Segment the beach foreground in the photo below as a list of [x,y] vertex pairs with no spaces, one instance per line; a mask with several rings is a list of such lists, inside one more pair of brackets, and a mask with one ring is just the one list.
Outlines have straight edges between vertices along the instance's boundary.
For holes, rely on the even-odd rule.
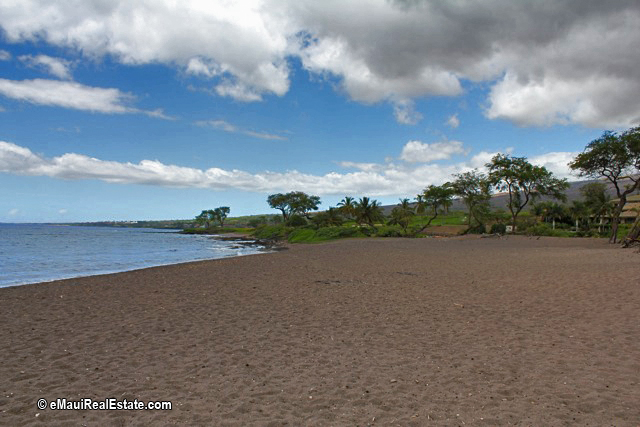
[[[163,425],[295,426],[302,425],[596,425],[637,426],[640,422],[640,254],[608,245],[602,240],[511,237],[502,239],[460,238],[346,240],[318,245],[295,245],[282,252],[153,268],[123,273],[0,289],[0,344],[4,362],[0,363],[1,425],[86,425],[90,426]],[[82,398],[173,402],[171,411],[55,411],[36,407],[38,398],[76,400]]]

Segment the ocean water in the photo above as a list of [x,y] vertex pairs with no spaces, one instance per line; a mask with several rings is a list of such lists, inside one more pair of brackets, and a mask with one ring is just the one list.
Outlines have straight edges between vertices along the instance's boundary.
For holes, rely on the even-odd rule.
[[197,235],[183,235],[174,230],[164,230],[137,228],[126,228],[63,226],[35,224],[0,224],[0,287],[10,286],[68,278],[125,271],[148,267],[200,260],[246,255],[264,251],[264,247],[257,245],[244,245],[233,242],[217,240],[211,236]]

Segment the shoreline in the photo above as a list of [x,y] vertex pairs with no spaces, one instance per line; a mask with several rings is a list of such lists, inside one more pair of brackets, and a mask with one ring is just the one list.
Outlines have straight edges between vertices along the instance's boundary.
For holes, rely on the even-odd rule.
[[[189,258],[184,256],[176,260],[165,258],[145,258],[141,256],[126,259],[133,261],[124,264],[120,262],[106,263],[97,268],[92,265],[79,264],[85,268],[77,268],[78,263],[72,264],[65,260],[64,269],[51,268],[52,264],[39,271],[35,269],[36,274],[31,274],[32,278],[14,274],[17,270],[11,271],[0,283],[0,289],[8,287],[22,286],[39,283],[49,283],[54,281],[119,273],[154,267],[168,266],[188,262],[210,260],[222,258],[237,257],[280,250],[277,243],[264,240],[254,239],[249,236],[234,234],[206,235],[207,238],[220,242],[227,242],[228,248],[249,253],[226,254],[213,251],[207,256]],[[172,231],[162,230],[162,234],[180,234]],[[1,283],[9,278],[13,283]],[[108,255],[116,252],[104,252],[104,255]],[[154,230],[149,227],[141,230]]]
[[[614,248],[599,240],[511,237],[504,239],[469,238],[409,239],[349,239],[311,245],[292,245],[287,251],[201,261],[1,289],[0,295],[6,308],[0,314],[0,350],[9,356],[0,367],[0,402],[5,422],[11,425],[168,425],[358,425],[499,425],[519,423],[530,425],[635,425],[640,417],[640,383],[640,290],[636,284],[638,253]],[[111,399],[172,401],[172,411],[56,411],[36,408],[37,398]]]

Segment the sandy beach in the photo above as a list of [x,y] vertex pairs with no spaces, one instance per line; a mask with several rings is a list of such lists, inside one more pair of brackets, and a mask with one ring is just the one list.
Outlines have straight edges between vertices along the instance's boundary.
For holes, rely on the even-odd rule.
[[[608,245],[605,240],[512,237],[483,239],[474,236],[465,238],[388,239],[346,240],[314,245],[293,245],[280,252],[154,268],[136,271],[0,289],[0,344],[3,357],[0,366],[0,425],[95,426],[166,425],[254,426],[510,425],[535,426],[590,425],[640,426],[640,253]],[[36,408],[39,398],[77,400],[83,398],[172,402],[171,411],[58,411]]]

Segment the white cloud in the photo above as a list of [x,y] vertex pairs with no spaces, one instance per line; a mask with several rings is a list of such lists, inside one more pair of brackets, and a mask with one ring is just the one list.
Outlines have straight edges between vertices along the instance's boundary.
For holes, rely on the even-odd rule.
[[68,210],[63,208],[64,209],[59,209],[58,213],[61,215],[66,215],[64,214],[68,213]]
[[[345,162],[339,162],[340,166],[358,170],[350,173],[329,172],[323,175],[313,175],[294,170],[283,172],[267,171],[255,174],[240,170],[227,170],[214,167],[205,170],[164,164],[156,160],[143,160],[138,163],[127,163],[103,160],[74,153],[67,153],[60,156],[49,158],[36,154],[27,148],[8,142],[0,141],[0,172],[20,175],[43,176],[71,180],[99,180],[111,183],[186,188],[206,188],[216,190],[231,189],[261,193],[299,190],[321,195],[361,194],[375,196],[404,196],[416,194],[430,184],[440,184],[451,179],[452,174],[483,167],[496,153],[479,153],[467,161],[447,165],[438,163],[402,164],[388,163],[384,164]],[[576,153],[549,153],[530,160],[537,164],[543,164],[562,176],[562,170],[566,171],[566,164]]]
[[9,215],[7,216],[13,217],[18,215],[20,211],[16,208],[12,208],[14,209],[10,209],[7,214]]
[[0,61],[6,61],[10,60],[12,56],[11,53],[5,50],[1,50],[0,48]]
[[417,140],[413,140],[406,143],[401,152],[400,159],[409,163],[428,162],[450,159],[454,154],[463,154],[467,151],[463,148],[463,143],[459,141],[445,141],[428,144]]
[[13,42],[42,40],[53,45],[74,48],[89,58],[110,55],[116,60],[131,65],[155,63],[174,64],[193,74],[199,74],[208,78],[221,77],[226,81],[215,85],[220,95],[237,97],[245,101],[258,100],[264,92],[280,95],[288,90],[288,73],[285,58],[287,54],[290,33],[286,17],[280,17],[264,1],[248,0],[240,2],[160,1],[146,2],[142,1],[116,0],[107,2],[87,1],[72,3],[41,0],[24,0],[24,1],[0,4],[0,24],[8,41]]
[[128,93],[124,93],[117,89],[111,88],[103,88],[87,86],[74,82],[40,79],[16,81],[0,78],[0,94],[10,98],[38,105],[52,106],[110,114],[135,113],[140,113],[159,118],[171,119],[160,110],[149,111],[127,106],[134,100],[134,96]]
[[199,121],[195,122],[196,125],[201,126],[209,126],[214,128],[220,130],[231,133],[238,133],[246,135],[257,138],[269,140],[281,140],[283,141],[289,139],[286,137],[275,133],[271,133],[240,128],[234,125],[223,120],[211,120],[207,121]]
[[71,69],[72,64],[71,62],[61,58],[56,58],[45,55],[39,55],[35,56],[31,55],[21,55],[18,59],[29,66],[35,68],[42,68],[48,73],[62,79],[68,80],[72,78]]
[[568,165],[579,153],[577,152],[552,152],[532,157],[528,159],[533,165],[543,166],[553,173],[557,178],[566,178],[569,180],[574,180],[578,179],[578,174],[572,172]]
[[458,128],[460,124],[460,121],[456,112],[456,114],[451,115],[448,119],[446,123],[449,126],[454,129]]
[[[561,2],[514,2],[510,0],[488,0],[481,2],[445,2],[436,0],[350,1],[259,0],[206,2],[195,0],[174,1],[114,0],[110,1],[54,2],[47,0],[26,0],[0,3],[0,26],[8,43],[35,41],[76,50],[88,58],[109,57],[128,65],[159,63],[175,66],[195,77],[210,80],[211,93],[247,102],[258,101],[271,94],[281,96],[290,89],[289,59],[295,57],[312,74],[326,77],[351,99],[362,103],[391,102],[430,96],[456,96],[463,93],[463,82],[485,82],[491,88],[486,116],[509,120],[522,125],[578,124],[593,127],[608,126],[623,127],[640,123],[640,50],[636,49],[640,40],[640,3],[634,0],[613,2],[569,0]],[[414,122],[417,117],[396,110],[399,121]]]
[[422,114],[414,110],[414,105],[413,101],[409,100],[403,100],[392,103],[394,104],[394,115],[398,123],[403,124],[410,125],[414,125],[421,121],[423,117]]

